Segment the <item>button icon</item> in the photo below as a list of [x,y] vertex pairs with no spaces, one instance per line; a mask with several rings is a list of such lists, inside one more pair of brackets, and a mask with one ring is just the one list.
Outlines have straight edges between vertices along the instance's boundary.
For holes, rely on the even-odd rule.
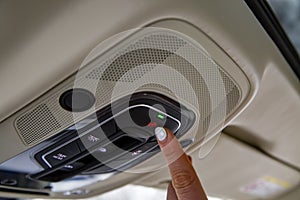
[[106,148],[102,147],[101,147],[97,149],[99,150],[99,151],[104,153],[108,150]]
[[92,135],[89,135],[88,137],[88,141],[92,142],[95,143],[93,142],[98,142],[100,139]]
[[162,120],[166,119],[164,118],[166,117],[162,114],[160,112],[157,116],[157,118],[161,119]]
[[57,160],[64,160],[62,159],[67,158],[67,155],[60,153],[57,154],[52,156],[52,158],[56,159]]
[[138,151],[134,151],[132,154],[132,156],[135,156],[140,154],[141,152],[142,154],[142,150],[136,150]]
[[149,122],[147,126],[150,127],[157,127],[157,123],[155,122],[150,122],[150,124]]
[[69,169],[73,169],[74,167],[75,166],[68,164],[70,165],[65,165],[64,168]]
[[78,162],[74,162],[66,165],[62,168],[61,169],[61,170],[66,171],[73,171],[77,170],[85,165],[83,164],[85,163]]

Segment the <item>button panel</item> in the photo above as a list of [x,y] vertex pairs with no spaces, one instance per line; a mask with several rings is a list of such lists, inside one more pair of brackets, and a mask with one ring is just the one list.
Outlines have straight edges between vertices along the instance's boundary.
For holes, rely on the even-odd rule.
[[72,142],[52,152],[46,154],[42,157],[45,163],[50,167],[57,165],[66,161],[76,156],[81,152],[76,142]]
[[[175,132],[180,128],[180,122],[171,116],[153,107],[146,105],[138,105],[127,108],[128,109],[121,112],[116,116],[107,121],[102,124],[85,131],[77,140],[70,140],[70,142],[63,146],[50,151],[51,152],[45,152],[42,157],[43,162],[50,168],[68,160],[82,152],[87,150],[92,151],[97,148],[113,139],[118,137],[121,135],[127,135],[131,137],[123,137],[123,140],[130,138],[129,141],[117,142],[120,140],[116,140],[116,146],[126,150],[126,145],[134,145],[134,138],[145,140],[155,141],[154,130],[157,126],[164,126]],[[130,116],[130,120],[128,120],[128,116]]]
[[[179,104],[171,104],[172,100],[158,96],[141,93],[137,95],[133,95],[129,105],[118,106],[119,111],[114,115],[111,112],[111,108],[107,107],[96,113],[99,123],[95,120],[89,120],[92,122],[79,129],[77,134],[73,133],[64,139],[35,154],[35,158],[45,169],[45,170],[31,176],[32,178],[45,181],[56,182],[73,176],[79,174],[88,174],[107,173],[129,168],[147,159],[160,151],[154,132],[156,127],[165,127],[170,129],[178,137],[185,133],[191,126],[194,122],[193,114],[183,107],[179,107]],[[164,109],[158,109],[158,107],[151,105],[159,105],[160,103]],[[180,109],[185,109],[183,113],[188,113],[188,115],[182,114]],[[89,115],[87,119],[92,119]],[[77,132],[74,128],[73,132]]]

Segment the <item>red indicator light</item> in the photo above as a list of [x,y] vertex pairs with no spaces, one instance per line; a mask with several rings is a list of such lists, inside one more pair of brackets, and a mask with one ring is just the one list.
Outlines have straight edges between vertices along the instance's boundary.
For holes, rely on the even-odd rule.
[[155,122],[151,122],[146,126],[151,127],[157,127],[157,123]]

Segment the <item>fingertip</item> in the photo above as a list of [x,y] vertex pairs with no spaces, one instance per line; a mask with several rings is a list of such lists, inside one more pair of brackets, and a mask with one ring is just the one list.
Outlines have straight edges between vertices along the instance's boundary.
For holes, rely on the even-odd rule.
[[162,127],[159,127],[155,128],[155,134],[158,141],[162,142],[166,140],[167,138],[167,134],[166,130]]

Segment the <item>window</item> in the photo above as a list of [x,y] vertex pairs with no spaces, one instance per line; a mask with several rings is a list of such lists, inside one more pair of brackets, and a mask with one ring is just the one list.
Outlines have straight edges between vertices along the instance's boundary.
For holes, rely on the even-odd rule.
[[288,63],[300,80],[300,44],[299,40],[300,30],[299,26],[300,10],[299,12],[300,4],[300,0],[244,0],[253,13],[266,31],[277,46]]
[[274,12],[289,38],[298,52],[299,55],[300,53],[300,1],[298,0],[270,0],[267,2],[269,2]]

